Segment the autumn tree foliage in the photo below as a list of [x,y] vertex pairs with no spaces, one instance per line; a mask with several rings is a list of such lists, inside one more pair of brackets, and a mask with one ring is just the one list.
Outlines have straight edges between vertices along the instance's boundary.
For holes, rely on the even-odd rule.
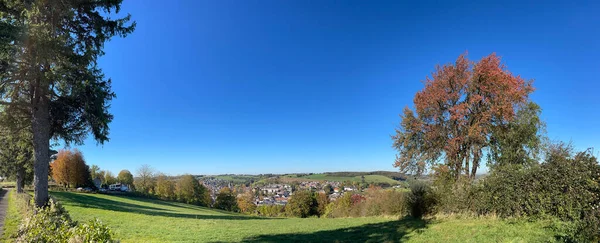
[[76,149],[72,151],[68,150],[62,150],[58,152],[57,158],[51,165],[52,177],[57,183],[67,187],[84,185],[91,180],[89,171],[89,167],[86,165],[85,161],[81,152]]
[[237,197],[237,204],[240,211],[240,212],[245,213],[252,213],[256,210],[257,206],[254,202],[254,194],[250,191],[248,191],[244,193]]
[[512,74],[495,54],[488,55],[477,62],[469,61],[464,53],[458,57],[454,64],[438,66],[431,76],[425,79],[425,88],[416,94],[414,100],[414,111],[406,107],[403,112],[400,125],[393,137],[393,147],[399,151],[394,166],[406,173],[422,174],[428,168],[435,166],[444,167],[449,172],[451,177],[457,179],[463,174],[470,179],[474,177],[480,165],[485,149],[489,148],[492,132],[498,127],[505,126],[514,119],[517,109],[528,103],[528,96],[533,91],[532,82]]
[[175,199],[176,198],[175,193],[175,183],[170,180],[167,176],[161,173],[157,175],[156,181],[155,194],[162,199],[167,200]]

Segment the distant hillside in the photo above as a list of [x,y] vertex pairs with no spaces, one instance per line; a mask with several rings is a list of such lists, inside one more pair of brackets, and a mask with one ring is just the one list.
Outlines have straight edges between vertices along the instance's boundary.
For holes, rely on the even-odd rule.
[[331,176],[349,176],[353,177],[358,176],[375,175],[379,175],[383,176],[388,177],[395,180],[402,180],[400,181],[406,180],[407,177],[402,173],[398,172],[386,171],[374,171],[372,172],[328,172],[322,173]]
[[401,173],[389,171],[373,171],[371,172],[336,172],[314,173],[300,173],[278,174],[261,174],[257,175],[237,174],[205,175],[201,175],[195,176],[199,179],[218,179],[235,183],[251,184],[259,181],[263,181],[283,179],[283,181],[300,181],[304,180],[335,181],[344,182],[348,181],[353,182],[362,182],[364,177],[364,182],[368,183],[396,185],[401,181],[405,181],[407,177]]
[[303,176],[300,178],[312,180],[333,181],[344,182],[348,181],[353,182],[362,182],[364,176],[364,182],[368,183],[381,184],[383,183],[391,185],[395,185],[400,182],[389,177],[381,175],[371,175],[367,174],[361,175],[356,175],[352,176],[351,174],[314,174],[312,175]]

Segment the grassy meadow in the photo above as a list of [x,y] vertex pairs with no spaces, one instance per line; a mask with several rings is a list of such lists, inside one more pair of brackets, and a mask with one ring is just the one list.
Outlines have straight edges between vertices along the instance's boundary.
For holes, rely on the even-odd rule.
[[542,222],[513,222],[494,219],[446,219],[425,221],[407,218],[401,219],[378,217],[327,219],[329,218],[265,218],[245,215],[178,203],[147,199],[97,194],[88,194],[65,192],[52,192],[51,195],[57,198],[67,209],[74,220],[87,221],[97,217],[112,228],[116,238],[124,242],[290,242],[397,242],[401,241],[416,242],[444,241],[451,242],[530,242],[553,241],[553,233]]

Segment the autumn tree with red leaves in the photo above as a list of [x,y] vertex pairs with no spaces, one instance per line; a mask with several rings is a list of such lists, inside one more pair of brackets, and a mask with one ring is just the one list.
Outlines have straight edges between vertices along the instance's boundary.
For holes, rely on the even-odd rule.
[[455,63],[436,67],[435,71],[424,82],[425,88],[417,93],[414,99],[414,111],[407,107],[401,116],[401,123],[393,137],[393,146],[398,152],[394,166],[399,168],[404,173],[423,174],[428,167],[441,166],[450,173],[451,178],[457,179],[464,175],[469,178],[474,178],[482,160],[484,150],[489,147],[492,133],[498,126],[506,126],[515,116],[518,107],[526,105],[529,100],[528,96],[533,91],[532,82],[510,73],[502,63],[499,57],[494,54],[487,56],[476,62],[469,61],[464,53],[459,56]]

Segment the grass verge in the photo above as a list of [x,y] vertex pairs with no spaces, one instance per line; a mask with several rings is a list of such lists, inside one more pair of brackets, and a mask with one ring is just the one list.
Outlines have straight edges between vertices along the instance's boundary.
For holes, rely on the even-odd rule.
[[8,195],[8,206],[4,223],[3,233],[0,237],[0,242],[14,242],[19,228],[20,223],[22,222],[23,216],[27,211],[27,200],[28,195],[18,195],[15,190],[9,190]]

